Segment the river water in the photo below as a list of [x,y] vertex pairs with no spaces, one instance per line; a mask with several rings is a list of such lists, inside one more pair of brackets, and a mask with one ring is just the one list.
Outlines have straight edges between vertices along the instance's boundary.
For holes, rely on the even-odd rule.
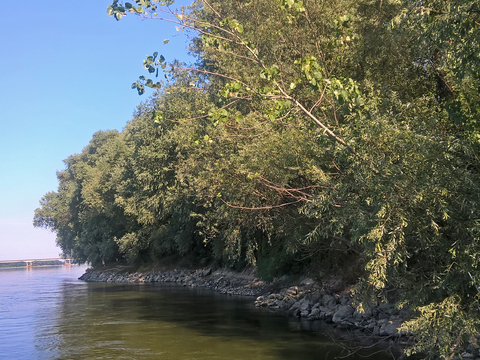
[[[46,267],[0,269],[0,359],[74,359],[136,359],[203,360],[302,359],[333,359],[345,356],[359,344],[339,338],[339,334],[319,322],[306,322],[254,307],[252,298],[221,295],[208,290],[187,288],[176,285],[156,284],[118,284],[86,283],[76,279],[84,272],[85,267]],[[346,358],[350,359],[392,359],[381,348],[375,347]]]

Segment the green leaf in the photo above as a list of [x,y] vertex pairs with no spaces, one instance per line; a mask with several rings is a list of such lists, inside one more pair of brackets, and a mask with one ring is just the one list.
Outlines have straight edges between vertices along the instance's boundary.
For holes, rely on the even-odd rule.
[[464,123],[464,119],[459,105],[453,102],[449,101],[446,102],[445,109],[446,109],[449,116],[457,125]]

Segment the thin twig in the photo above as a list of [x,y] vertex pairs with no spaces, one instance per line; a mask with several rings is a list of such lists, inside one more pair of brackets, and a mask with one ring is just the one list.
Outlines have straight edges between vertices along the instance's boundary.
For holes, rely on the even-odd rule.
[[279,205],[275,205],[262,207],[247,207],[237,206],[230,204],[224,200],[220,198],[220,200],[228,206],[234,208],[244,210],[268,210],[282,207],[298,203],[302,201],[302,199],[292,202],[288,203],[284,203]]

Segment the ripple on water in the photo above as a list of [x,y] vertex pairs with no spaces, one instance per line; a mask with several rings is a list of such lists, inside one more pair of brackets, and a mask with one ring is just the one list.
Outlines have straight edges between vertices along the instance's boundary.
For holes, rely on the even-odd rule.
[[[228,360],[259,359],[263,360],[330,359],[342,353],[342,345],[326,337],[306,331],[298,321],[254,307],[252,300],[215,294],[209,291],[175,286],[148,284],[87,284],[76,280],[85,269],[58,267],[59,268],[25,270],[19,269],[5,273],[0,270],[0,359],[47,359],[70,360],[91,359],[180,360],[184,359],[213,360],[217,359]],[[387,354],[374,357],[379,360],[390,358]]]

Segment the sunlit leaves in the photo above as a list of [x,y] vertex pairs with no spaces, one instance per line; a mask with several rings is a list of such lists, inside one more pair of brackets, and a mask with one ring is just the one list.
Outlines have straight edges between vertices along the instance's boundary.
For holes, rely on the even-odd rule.
[[260,73],[260,78],[270,81],[275,79],[276,78],[277,78],[280,73],[280,71],[279,67],[275,64],[269,68],[263,69]]
[[228,18],[222,19],[219,23],[219,25],[223,27],[223,26],[227,26],[231,29],[238,32],[238,33],[242,33],[243,31],[243,25],[237,20],[230,17],[226,17]]
[[[164,1],[113,2],[106,12],[117,19],[131,12],[145,18],[157,18],[157,13],[168,14],[178,31],[192,31],[191,51],[199,58],[193,66],[168,64],[169,85],[158,96],[158,107],[149,116],[150,130],[141,129],[146,144],[153,144],[156,135],[166,143],[175,138],[170,147],[143,147],[143,138],[137,134],[139,159],[135,159],[139,198],[133,196],[121,206],[146,224],[155,218],[156,204],[173,197],[170,187],[163,187],[165,176],[175,166],[175,178],[199,207],[193,213],[204,244],[215,244],[216,258],[242,259],[261,263],[277,246],[294,254],[300,253],[318,265],[330,260],[333,268],[340,267],[348,254],[356,254],[353,262],[364,265],[360,293],[378,298],[394,287],[401,302],[421,311],[416,326],[426,335],[432,315],[445,331],[441,336],[442,345],[417,342],[417,350],[444,352],[453,346],[451,336],[463,325],[478,329],[477,297],[469,276],[480,268],[479,246],[480,226],[478,144],[480,140],[478,114],[480,74],[479,4],[477,0],[381,1],[334,1],[260,0],[247,3],[211,1],[208,6],[169,12]],[[142,63],[150,77],[168,68],[164,59],[155,53]],[[146,87],[159,88],[160,83],[142,76],[131,86],[142,94]],[[191,93],[204,94],[209,103],[201,102]],[[172,161],[171,154],[181,154],[182,164]],[[449,320],[452,315],[470,322]]]
[[300,60],[296,60],[295,63],[301,65],[301,70],[303,75],[311,85],[317,89],[319,89],[325,84],[326,80],[324,76],[324,69],[320,65],[317,60],[316,56],[307,56]]
[[[154,52],[153,55],[147,55],[146,60],[143,61],[143,68],[147,70],[151,74],[155,73],[155,76],[158,77],[159,69],[165,70],[166,64],[165,59],[162,54],[157,60],[158,52]],[[161,82],[157,81],[156,82],[151,79],[147,79],[143,74],[140,78],[131,85],[132,89],[136,89],[139,95],[145,94],[145,87],[155,89],[160,89],[162,86]]]
[[114,0],[111,5],[107,6],[107,15],[112,16],[117,20],[119,20],[127,14],[127,12],[135,14],[149,14],[155,17],[159,14],[155,13],[159,7],[166,6],[170,6],[174,4],[174,0],[157,1],[143,0],[135,0],[136,5],[130,2],[126,2],[122,5],[118,0]]

